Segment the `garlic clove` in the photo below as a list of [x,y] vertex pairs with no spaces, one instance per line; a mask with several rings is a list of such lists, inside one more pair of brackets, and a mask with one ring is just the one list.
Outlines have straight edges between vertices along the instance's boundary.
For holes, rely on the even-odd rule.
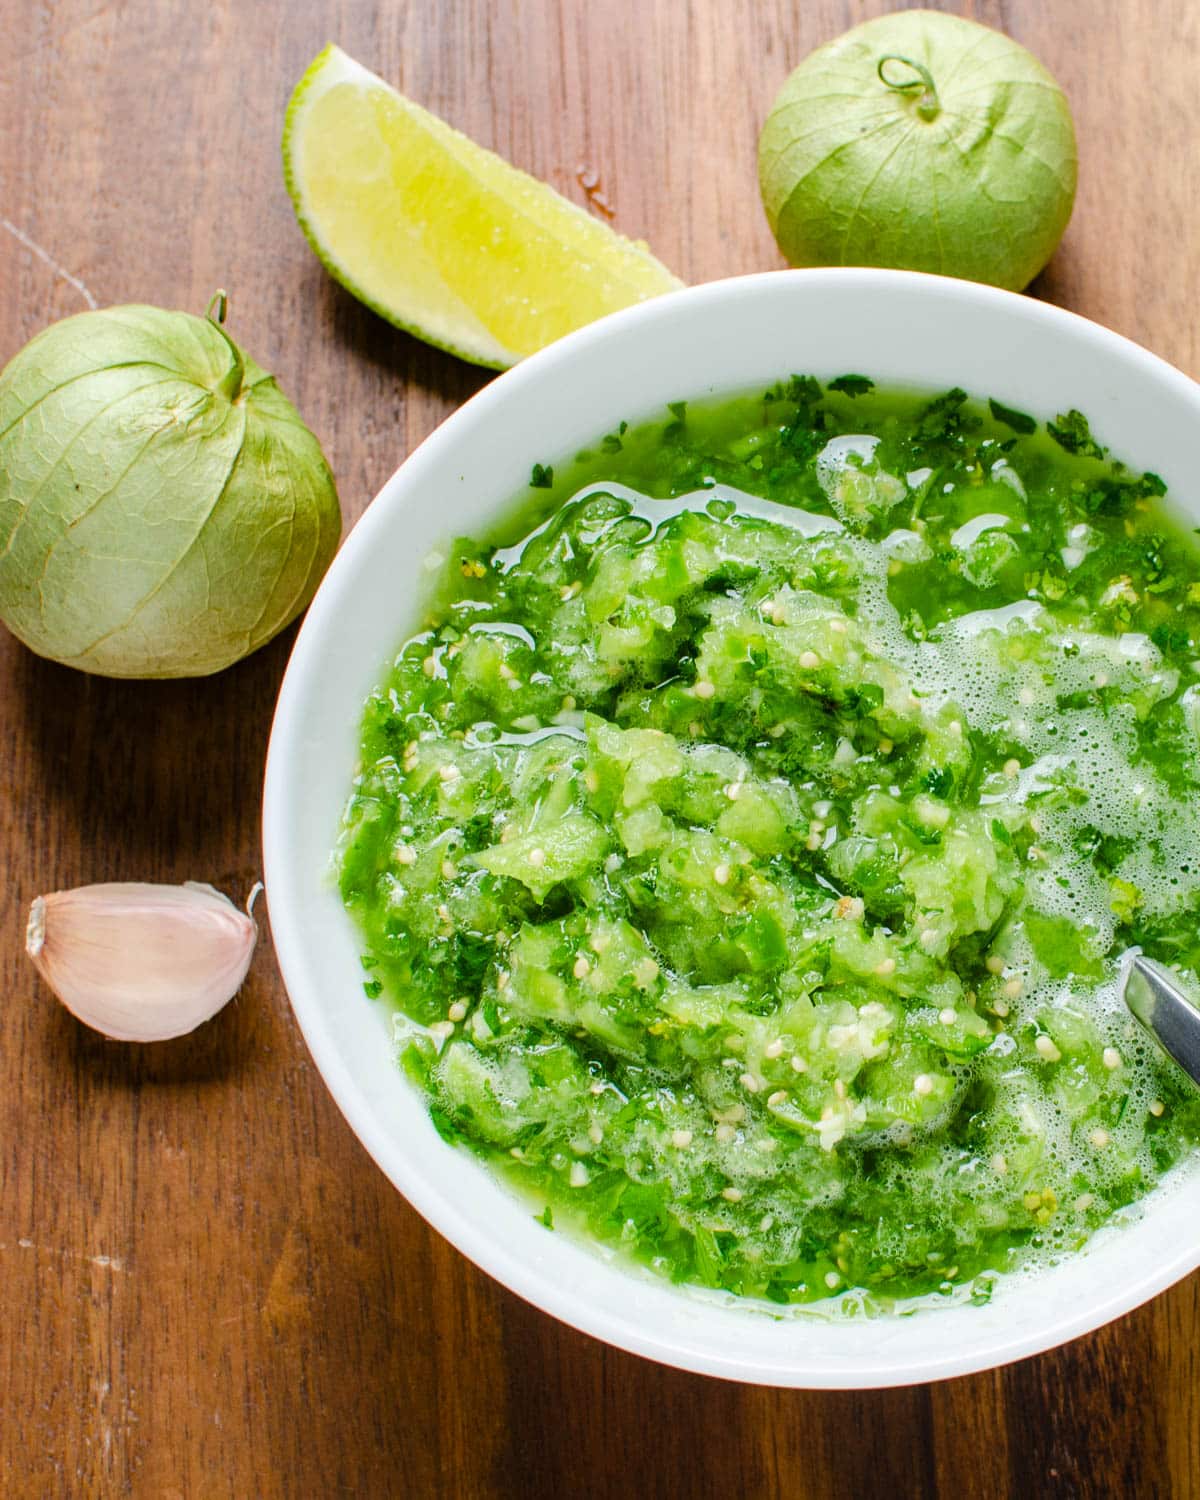
[[208,1020],[233,997],[246,975],[258,933],[252,917],[210,886],[194,884],[103,883],[36,897],[31,906],[26,936],[26,952],[61,1002],[81,1021],[112,1039],[147,1042],[181,1036]]

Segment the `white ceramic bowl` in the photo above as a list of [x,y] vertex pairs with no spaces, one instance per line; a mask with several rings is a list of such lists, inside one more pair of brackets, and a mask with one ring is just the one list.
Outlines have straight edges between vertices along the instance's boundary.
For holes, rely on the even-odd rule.
[[1200,387],[1157,358],[1099,326],[1040,302],[968,283],[898,272],[847,269],[771,273],[695,287],[612,316],[555,344],[494,381],[443,424],[394,474],[346,541],[307,614],[280,695],[268,756],[264,816],[265,872],[274,942],[292,1004],[319,1070],[351,1126],[386,1174],[421,1214],[468,1257],[515,1292],[562,1320],[615,1345],[681,1367],[743,1381],[799,1387],[870,1387],[924,1381],[983,1369],[1058,1345],[1135,1307],[1200,1264],[1200,1193],[1190,1170],[1145,1201],[1139,1221],[1098,1236],[1087,1251],[1034,1278],[1001,1284],[988,1307],[947,1306],[905,1318],[853,1320],[822,1310],[782,1316],[659,1282],[559,1233],[550,1233],[470,1155],[444,1144],[427,1117],[424,1102],[393,1065],[386,1021],[363,997],[358,940],[330,879],[330,852],[354,771],[361,704],[414,620],[428,553],[456,535],[478,533],[527,483],[532,462],[565,458],[621,421],[656,414],[667,401],[763,387],[794,371],[829,377],[849,371],[923,388],[961,387],[1045,417],[1078,406],[1116,456],[1159,473],[1200,525]]

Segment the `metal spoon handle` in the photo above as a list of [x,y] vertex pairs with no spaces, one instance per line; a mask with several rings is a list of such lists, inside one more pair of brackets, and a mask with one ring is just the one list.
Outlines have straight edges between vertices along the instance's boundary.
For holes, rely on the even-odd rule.
[[1152,960],[1139,955],[1133,958],[1127,968],[1124,985],[1124,998],[1131,1012],[1167,1053],[1196,1083],[1200,1085],[1200,1012],[1179,986],[1176,976],[1168,969]]

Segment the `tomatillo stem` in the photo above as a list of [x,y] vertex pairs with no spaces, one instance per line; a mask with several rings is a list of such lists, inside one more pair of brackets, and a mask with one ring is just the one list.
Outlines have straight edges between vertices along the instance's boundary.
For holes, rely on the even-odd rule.
[[241,392],[245,371],[244,361],[241,352],[226,332],[223,325],[227,314],[228,298],[224,289],[219,289],[213,294],[204,315],[220,332],[231,352],[233,361],[230,370],[217,388],[231,402],[235,401]]
[[[880,81],[888,88],[899,93],[910,94],[917,90],[922,90],[916,104],[916,110],[922,119],[930,121],[940,113],[941,107],[932,75],[925,66],[909,58],[894,54],[887,54],[879,60],[877,71]],[[917,77],[902,81],[888,77],[885,70],[888,63],[897,63],[913,70]]]
[[219,325],[223,325],[227,316],[228,298],[224,289],[219,289],[213,294],[205,311],[205,317]]

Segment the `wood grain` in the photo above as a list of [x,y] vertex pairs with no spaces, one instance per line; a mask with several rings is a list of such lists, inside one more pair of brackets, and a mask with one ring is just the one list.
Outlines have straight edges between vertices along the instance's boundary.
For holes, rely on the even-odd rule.
[[[271,709],[290,645],[286,637],[213,682],[148,686],[90,680],[34,659],[0,638],[0,838],[5,874],[0,895],[0,1491],[7,1496],[750,1496],[1186,1496],[1200,1494],[1200,1281],[1195,1277],[1117,1324],[1050,1355],[973,1379],[885,1393],[811,1394],[742,1388],[658,1368],[568,1331],[496,1287],[430,1231],[374,1169],[329,1100],[301,1042],[265,940],[240,1000],[194,1038],[143,1049],[106,1043],[80,1029],[35,983],[20,951],[25,907],[37,891],[103,878],[206,879],[243,894],[257,876],[260,777]],[[290,85],[330,38],[434,109],[581,202],[580,169],[596,171],[618,223],[693,282],[780,264],[757,203],[753,149],[763,114],[788,69],[813,45],[888,5],[820,0],[449,0],[432,3],[0,0],[0,364],[47,321],[97,302],[143,300],[201,310],[215,286],[229,287],[234,332],[280,379],[327,446],[350,524],[400,459],[487,377],[386,328],[325,280],[295,227],[280,178],[277,138]],[[1009,30],[1055,70],[1075,105],[1083,160],[1078,208],[1059,255],[1034,291],[1117,328],[1200,375],[1200,240],[1191,164],[1200,148],[1194,93],[1200,24],[1194,0],[994,0],[948,8]]]

